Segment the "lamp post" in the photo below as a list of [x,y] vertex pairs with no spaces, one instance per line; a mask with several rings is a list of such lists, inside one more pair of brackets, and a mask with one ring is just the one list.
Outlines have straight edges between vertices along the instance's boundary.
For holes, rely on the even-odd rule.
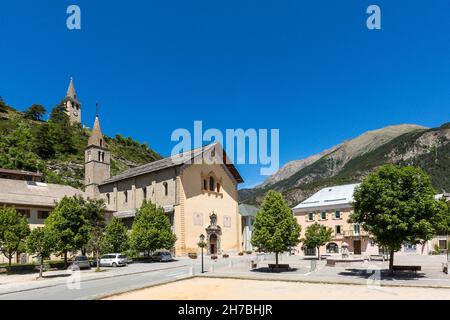
[[204,258],[203,249],[206,247],[205,238],[204,234],[201,234],[200,237],[200,243],[199,241],[198,245],[201,249],[201,273],[204,273]]

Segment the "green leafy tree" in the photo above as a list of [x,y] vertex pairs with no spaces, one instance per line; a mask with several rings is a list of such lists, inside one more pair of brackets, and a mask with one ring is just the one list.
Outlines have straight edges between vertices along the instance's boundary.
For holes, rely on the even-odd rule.
[[56,153],[60,155],[72,154],[76,154],[78,150],[76,146],[76,142],[77,132],[76,128],[71,125],[69,117],[66,113],[66,109],[63,103],[61,103],[52,110],[50,115],[49,126],[49,134],[51,139],[54,143],[54,148]]
[[85,255],[87,250],[94,253],[97,263],[97,270],[100,270],[99,263],[99,258],[105,231],[106,222],[105,219],[105,214],[106,208],[104,200],[97,200],[89,199],[85,200],[79,196],[79,201],[83,208],[83,213],[85,217],[88,222],[90,231],[89,234],[89,240],[86,247],[81,250]]
[[430,177],[425,172],[418,168],[409,166],[404,167],[392,165],[385,165],[375,172],[368,175],[354,193],[354,211],[350,216],[349,222],[358,223],[374,236],[379,245],[388,248],[390,255],[389,269],[392,274],[394,261],[394,253],[399,250],[404,242],[413,244],[422,243],[429,240],[436,234],[437,230],[441,230],[447,226],[447,210],[443,201],[434,200],[435,192],[431,184]]
[[40,269],[39,274],[39,278],[43,278],[43,273],[44,259],[48,259],[51,255],[54,250],[55,240],[55,235],[51,232],[50,232],[48,228],[44,227],[40,227],[31,231],[30,235],[27,239],[27,251],[31,254],[35,254],[39,261]]
[[33,104],[32,106],[27,109],[24,113],[24,117],[27,119],[38,121],[41,121],[43,116],[46,112],[46,108],[41,105],[37,104]]
[[27,218],[21,215],[13,208],[0,208],[0,251],[7,257],[8,261],[9,269],[11,266],[13,256],[25,251],[26,248],[25,245],[26,238],[30,232],[27,220]]
[[65,267],[67,267],[67,256],[68,252],[74,252],[82,249],[89,242],[89,223],[84,214],[84,209],[78,197],[68,197],[66,196],[59,202],[54,210],[46,220],[45,225],[49,230],[51,232],[56,235],[55,240],[55,249],[64,256]]
[[333,230],[330,228],[318,223],[315,223],[309,226],[308,226],[305,233],[305,237],[302,241],[306,247],[317,248],[318,252],[318,258],[320,261],[320,247],[331,241]]
[[278,254],[290,249],[291,247],[295,246],[300,242],[299,238],[300,236],[301,228],[293,215],[291,210],[284,200],[282,194],[272,190],[267,193],[260,209],[256,216],[255,222],[253,227],[252,244],[257,247],[275,253],[276,257],[276,264],[278,267]]
[[132,231],[130,237],[130,243],[132,248],[138,252],[144,252],[148,255],[152,252],[158,249],[169,249],[173,247],[176,241],[176,237],[172,229],[170,222],[163,209],[150,202],[145,201],[137,213],[132,226]]
[[0,140],[0,167],[14,169],[21,169],[31,171],[37,171],[43,168],[40,160],[33,151],[33,147],[32,142],[33,138],[29,124],[19,117],[18,116],[14,116],[9,119],[9,129],[4,131]]
[[55,140],[51,133],[50,128],[50,124],[46,123],[42,123],[38,128],[34,137],[33,144],[34,151],[38,154],[37,155],[43,159],[52,159],[55,155],[55,150],[54,146]]
[[102,250],[103,252],[118,253],[123,253],[129,249],[129,236],[128,231],[125,225],[118,218],[114,217],[109,223],[106,227],[105,234],[103,241]]

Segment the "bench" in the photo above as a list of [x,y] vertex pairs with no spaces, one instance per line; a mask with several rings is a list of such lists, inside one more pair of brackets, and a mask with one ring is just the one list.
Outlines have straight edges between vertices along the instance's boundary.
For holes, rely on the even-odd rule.
[[421,271],[421,266],[393,266],[393,271],[412,271],[416,273],[417,271]]

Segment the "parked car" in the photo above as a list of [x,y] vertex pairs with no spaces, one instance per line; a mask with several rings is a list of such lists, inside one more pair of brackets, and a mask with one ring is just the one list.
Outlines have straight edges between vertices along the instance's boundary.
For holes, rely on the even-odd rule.
[[127,258],[126,256],[122,254],[115,253],[113,254],[107,254],[100,257],[100,266],[108,266],[112,267],[125,266],[127,265]]
[[167,252],[156,252],[150,256],[152,261],[163,262],[168,262],[173,261],[173,257],[172,257],[171,253]]
[[80,270],[83,269],[90,269],[91,266],[90,265],[89,259],[85,256],[76,256],[72,264],[72,268],[74,268],[76,265]]

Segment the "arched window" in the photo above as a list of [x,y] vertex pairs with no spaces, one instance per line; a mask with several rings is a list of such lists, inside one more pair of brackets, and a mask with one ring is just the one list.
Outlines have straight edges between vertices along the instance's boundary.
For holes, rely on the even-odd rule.
[[328,243],[326,247],[326,252],[329,253],[335,253],[335,254],[339,253],[339,248],[337,244],[335,243]]
[[217,191],[219,194],[221,190],[221,186],[220,183],[217,183]]
[[102,162],[105,162],[105,154],[106,153],[102,152]]
[[129,202],[128,201],[128,193],[129,192],[125,191],[124,192],[125,203]]
[[108,193],[106,195],[107,199],[107,203],[109,206],[110,202],[110,194]]
[[167,196],[168,196],[168,186],[167,182],[165,182],[163,183],[164,189],[164,195]]
[[101,162],[101,153],[102,152],[98,151],[98,161]]
[[208,189],[207,185],[207,181],[205,178],[203,181],[203,190],[207,190]]
[[143,190],[143,197],[145,201],[147,198],[147,187],[144,187]]
[[100,139],[100,147],[103,147],[103,139]]
[[214,179],[215,178],[211,177],[209,179],[209,189],[210,191],[214,191],[215,187]]

